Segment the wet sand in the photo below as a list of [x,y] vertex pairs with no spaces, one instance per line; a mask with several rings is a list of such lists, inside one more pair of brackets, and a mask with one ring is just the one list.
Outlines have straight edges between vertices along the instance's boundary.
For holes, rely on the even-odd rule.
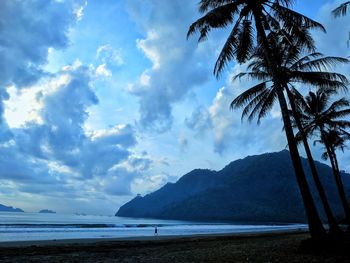
[[282,232],[278,233],[222,235],[181,237],[155,237],[105,240],[97,239],[47,241],[17,242],[0,243],[0,262],[150,262],[169,262],[173,263],[180,262],[350,262],[350,249],[334,252],[302,252],[300,248],[301,242],[309,237],[307,233],[300,232],[292,233]]

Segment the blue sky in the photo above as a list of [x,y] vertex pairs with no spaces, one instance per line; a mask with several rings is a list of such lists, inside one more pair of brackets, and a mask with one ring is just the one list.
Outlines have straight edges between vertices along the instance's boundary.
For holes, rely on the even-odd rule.
[[[216,57],[226,36],[225,31],[213,32],[208,40],[198,45],[195,37],[186,40],[187,27],[199,16],[196,1],[170,0],[60,0],[3,0],[0,5],[2,19],[0,50],[0,111],[1,115],[0,136],[0,203],[16,206],[30,212],[48,208],[64,213],[114,214],[118,207],[138,193],[145,194],[158,188],[169,181],[174,182],[183,174],[195,168],[220,169],[231,161],[249,155],[285,149],[286,144],[277,106],[258,128],[254,123],[241,123],[239,111],[230,111],[229,104],[233,97],[252,84],[244,81],[232,83],[229,77],[245,68],[234,63],[229,65],[220,80],[214,79],[212,72]],[[328,31],[327,36],[316,31],[314,35],[321,51],[330,55],[349,56],[347,45],[349,18],[334,20],[328,14],[340,1],[313,1],[296,1],[296,9],[323,23]],[[350,170],[347,154],[339,156],[343,168]],[[315,156],[319,159],[321,149],[314,148]],[[336,70],[346,73],[350,68],[345,67]]]

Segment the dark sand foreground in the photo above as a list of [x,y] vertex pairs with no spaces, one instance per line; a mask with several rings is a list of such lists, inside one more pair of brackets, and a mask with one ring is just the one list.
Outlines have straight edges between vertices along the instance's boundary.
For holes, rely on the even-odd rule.
[[14,243],[0,244],[0,262],[147,262],[151,263],[156,262],[169,262],[173,263],[182,262],[292,262],[350,262],[350,248],[336,252],[322,252],[322,254],[309,252],[302,252],[300,249],[300,242],[310,237],[305,233],[273,233],[268,234],[250,235],[191,237],[169,238],[155,237],[150,239],[138,240],[99,241],[93,240],[77,243],[79,241],[61,241],[45,243]]

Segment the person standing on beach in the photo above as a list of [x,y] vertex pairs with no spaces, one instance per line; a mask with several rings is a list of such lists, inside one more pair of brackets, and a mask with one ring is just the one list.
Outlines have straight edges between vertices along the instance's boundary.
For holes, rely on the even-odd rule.
[[158,232],[157,227],[156,225],[155,228],[154,235],[157,236],[158,236]]

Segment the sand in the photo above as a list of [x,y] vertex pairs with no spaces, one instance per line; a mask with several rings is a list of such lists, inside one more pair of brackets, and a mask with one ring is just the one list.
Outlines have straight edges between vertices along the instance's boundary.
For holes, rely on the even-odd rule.
[[301,242],[309,238],[308,233],[281,233],[226,235],[179,237],[153,237],[143,238],[98,240],[94,239],[29,242],[0,243],[0,262],[151,262],[169,262],[173,263],[180,262],[338,262],[350,262],[350,248],[331,252],[324,251],[318,252],[305,252],[300,249]]

